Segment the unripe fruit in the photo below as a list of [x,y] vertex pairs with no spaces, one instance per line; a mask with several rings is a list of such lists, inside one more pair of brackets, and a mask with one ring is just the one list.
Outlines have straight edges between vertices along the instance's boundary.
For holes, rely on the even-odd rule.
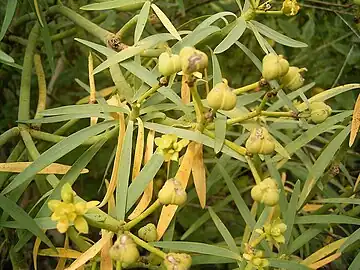
[[228,85],[227,80],[223,79],[223,82],[216,84],[212,90],[211,90],[207,96],[207,100],[208,104],[212,109],[217,110],[223,110],[228,111],[233,109],[236,105],[237,99],[236,94],[233,93],[231,89]]
[[309,104],[310,113],[311,113],[310,117],[313,123],[321,123],[323,122],[331,115],[332,111],[331,107],[326,104],[323,102],[313,102]]
[[159,64],[158,68],[160,73],[164,76],[169,76],[180,71],[181,69],[181,65],[180,56],[178,55],[172,55],[166,51],[159,56]]
[[266,205],[269,206],[274,206],[278,203],[279,199],[279,195],[278,190],[269,190],[263,194],[262,202]]
[[296,90],[302,86],[303,86],[304,82],[304,79],[301,74],[302,71],[306,71],[306,69],[300,69],[297,67],[290,67],[286,75],[281,78],[281,83],[285,89],[292,91]]
[[192,47],[184,47],[180,52],[181,68],[184,74],[188,74],[188,75],[198,71],[201,71],[208,66],[208,58],[206,54]]
[[150,223],[146,225],[139,229],[138,234],[139,237],[144,240],[148,242],[151,242],[156,241],[157,237],[157,232],[156,227],[154,224]]
[[187,254],[181,253],[168,253],[163,263],[165,267],[165,269],[170,270],[185,270],[190,269],[192,262],[191,256]]
[[268,54],[263,58],[262,73],[263,78],[268,81],[272,80],[285,75],[288,71],[289,69],[289,65],[288,61],[281,56],[276,55],[276,54],[271,53],[269,54]]
[[61,192],[61,196],[62,200],[66,203],[72,203],[73,201],[74,196],[74,192],[70,184],[67,183],[62,187]]
[[137,261],[140,255],[136,245],[129,235],[123,234],[123,235],[119,236],[114,245],[110,248],[109,252],[110,256],[113,260],[119,261],[124,264],[128,265],[133,263]]
[[296,0],[285,0],[283,3],[283,5],[281,11],[287,16],[293,16],[297,14],[300,8],[300,7]]
[[247,141],[246,142],[245,146],[248,152],[254,154],[271,154],[275,149],[275,144],[269,133],[266,128],[262,127],[258,128],[256,128],[252,130],[250,135]]
[[162,188],[159,192],[158,194],[158,198],[161,204],[167,205],[170,204],[177,205],[181,205],[185,203],[187,199],[187,195],[184,188],[182,187],[180,182],[174,178],[167,180]]
[[279,193],[277,185],[275,180],[269,177],[265,179],[261,182],[253,187],[251,191],[251,196],[253,199],[255,201],[263,203],[266,205],[270,206],[274,206],[278,203],[279,199]]

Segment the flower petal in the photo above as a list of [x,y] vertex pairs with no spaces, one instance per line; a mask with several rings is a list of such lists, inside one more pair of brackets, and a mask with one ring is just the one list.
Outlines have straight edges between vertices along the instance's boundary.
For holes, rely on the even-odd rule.
[[87,234],[89,230],[89,228],[87,222],[84,217],[80,216],[76,217],[76,218],[74,222],[74,225],[76,229],[79,233],[82,233]]

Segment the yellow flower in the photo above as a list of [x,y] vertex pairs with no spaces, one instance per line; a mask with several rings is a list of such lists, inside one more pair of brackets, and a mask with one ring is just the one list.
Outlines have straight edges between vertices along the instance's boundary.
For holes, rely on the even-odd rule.
[[269,224],[264,225],[264,232],[268,241],[273,243],[274,244],[278,247],[279,245],[277,244],[285,243],[285,239],[284,235],[283,235],[287,228],[286,224],[285,224],[280,220],[282,219],[277,218]]
[[293,16],[297,14],[300,8],[300,7],[296,0],[285,0],[283,3],[282,9],[281,9],[284,15],[285,14],[287,16]]
[[263,251],[259,250],[254,253],[253,252],[249,253],[244,253],[243,256],[244,258],[247,262],[250,267],[253,267],[249,269],[251,269],[256,268],[254,269],[262,270],[268,266],[269,266],[269,263],[267,259],[263,258],[264,254],[263,255]]
[[184,139],[183,139],[178,142],[177,141],[178,137],[176,135],[172,134],[166,134],[162,136],[161,137],[155,138],[155,143],[158,147],[157,152],[165,156],[164,157],[164,158],[167,162],[171,160],[177,161],[179,158],[179,153],[182,149],[188,145],[189,141],[190,140]]

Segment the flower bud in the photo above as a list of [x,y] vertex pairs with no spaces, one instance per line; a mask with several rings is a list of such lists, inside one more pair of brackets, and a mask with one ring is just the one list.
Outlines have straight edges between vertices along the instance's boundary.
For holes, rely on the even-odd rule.
[[139,237],[144,240],[148,242],[151,242],[156,241],[157,237],[157,232],[156,227],[154,224],[150,223],[146,225],[139,229],[138,234]]
[[133,263],[137,261],[140,256],[139,252],[135,243],[130,236],[124,234],[120,236],[119,236],[112,247],[111,247],[109,251],[110,257],[114,260],[119,261],[124,264],[128,265]]
[[207,100],[208,104],[212,109],[217,110],[219,109],[222,110],[228,111],[233,109],[236,105],[237,99],[236,94],[234,94],[228,85],[228,84],[227,80],[223,79],[223,82],[216,84],[212,90],[211,90],[207,96]]
[[66,203],[71,203],[73,202],[74,194],[75,193],[72,188],[70,184],[69,183],[65,183],[61,190],[61,196],[62,200]]
[[266,128],[262,127],[258,128],[254,128],[251,132],[250,136],[246,142],[245,146],[248,152],[254,154],[265,154],[263,155],[271,154],[275,149],[275,144],[269,133]]
[[158,69],[159,67],[159,72],[164,76],[169,76],[178,72],[181,70],[181,65],[180,56],[178,55],[172,55],[166,51],[159,56],[159,64]]
[[332,111],[331,107],[326,104],[323,102],[313,102],[309,104],[310,113],[311,113],[310,117],[312,121],[313,122],[317,124],[317,123],[321,123],[324,121],[331,115]]
[[174,178],[167,180],[161,190],[159,191],[158,196],[160,203],[164,204],[165,205],[171,204],[176,205],[181,205],[185,203],[187,199],[187,195],[184,188],[182,187],[180,182]]
[[303,86],[304,82],[304,78],[302,77],[301,72],[306,71],[306,69],[300,69],[297,67],[290,67],[286,75],[281,78],[281,83],[285,89],[292,91],[296,90],[302,86]]
[[166,269],[169,270],[185,270],[190,269],[192,262],[191,256],[187,254],[181,253],[168,253],[163,263]]
[[263,64],[262,75],[265,80],[269,81],[285,75],[288,71],[289,69],[289,65],[288,61],[281,56],[276,55],[276,54],[271,53],[266,55],[263,59]]
[[198,71],[201,71],[208,66],[208,58],[206,54],[192,47],[184,47],[180,52],[181,67],[184,74],[191,74]]
[[251,191],[251,196],[253,199],[255,201],[263,203],[269,206],[273,206],[277,204],[279,199],[279,193],[276,181],[270,177],[265,179],[261,182],[253,187]]
[[297,14],[300,8],[300,7],[296,0],[285,0],[283,3],[281,11],[287,16],[293,16]]

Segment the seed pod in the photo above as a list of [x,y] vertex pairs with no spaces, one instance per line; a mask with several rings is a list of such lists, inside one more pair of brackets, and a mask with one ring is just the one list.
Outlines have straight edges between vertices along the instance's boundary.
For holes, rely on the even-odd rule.
[[302,71],[306,71],[306,69],[300,69],[297,67],[290,67],[288,71],[285,76],[281,78],[281,83],[285,89],[292,91],[296,90],[302,86],[303,86],[304,83],[304,79],[301,74]]
[[146,225],[139,229],[138,234],[139,237],[144,240],[148,242],[151,242],[156,241],[157,237],[157,232],[156,227],[154,224],[150,223]]
[[185,270],[190,269],[192,262],[191,256],[187,254],[181,253],[168,253],[165,259],[164,260],[163,264],[166,270]]
[[61,196],[62,200],[66,203],[71,203],[73,202],[74,194],[75,193],[72,188],[70,184],[67,183],[62,187],[61,192]]
[[216,84],[212,90],[211,90],[207,96],[207,101],[209,106],[214,110],[223,110],[228,111],[233,109],[236,105],[237,99],[236,94],[233,93],[231,89],[228,85],[227,79],[223,79],[223,82]]
[[247,141],[246,142],[245,146],[248,152],[254,154],[265,154],[263,155],[271,154],[275,149],[275,144],[266,128],[262,127],[258,128],[256,128],[252,130],[250,135]]
[[270,178],[266,178],[260,183],[254,186],[251,191],[251,196],[253,199],[255,201],[263,203],[269,206],[273,206],[277,204],[279,199],[279,193],[276,181],[274,179]]
[[161,190],[159,191],[158,196],[160,203],[161,203],[165,205],[171,204],[176,205],[181,205],[185,203],[187,198],[187,195],[184,188],[180,185],[182,184],[174,178],[167,180]]
[[297,14],[300,8],[300,7],[296,0],[285,0],[283,3],[281,11],[287,16],[293,16]]
[[180,71],[181,69],[181,65],[180,56],[178,55],[172,55],[167,52],[163,52],[159,57],[159,64],[158,69],[159,67],[159,72],[164,76],[169,76]]
[[110,248],[109,252],[110,256],[113,260],[119,261],[124,264],[128,265],[133,263],[137,261],[140,255],[136,245],[130,236],[124,234],[120,236],[119,236],[114,245]]
[[180,52],[180,56],[181,66],[183,73],[188,75],[198,71],[201,71],[208,66],[208,58],[206,54],[192,47],[184,47]]
[[331,115],[332,111],[331,107],[326,104],[323,102],[313,102],[309,104],[310,113],[311,113],[310,117],[312,121],[313,122],[317,124],[317,123],[321,123],[323,122]]
[[281,56],[276,55],[276,54],[271,53],[266,55],[263,59],[263,63],[262,76],[263,76],[265,80],[269,81],[285,75],[288,71],[289,69],[289,65],[288,61]]

